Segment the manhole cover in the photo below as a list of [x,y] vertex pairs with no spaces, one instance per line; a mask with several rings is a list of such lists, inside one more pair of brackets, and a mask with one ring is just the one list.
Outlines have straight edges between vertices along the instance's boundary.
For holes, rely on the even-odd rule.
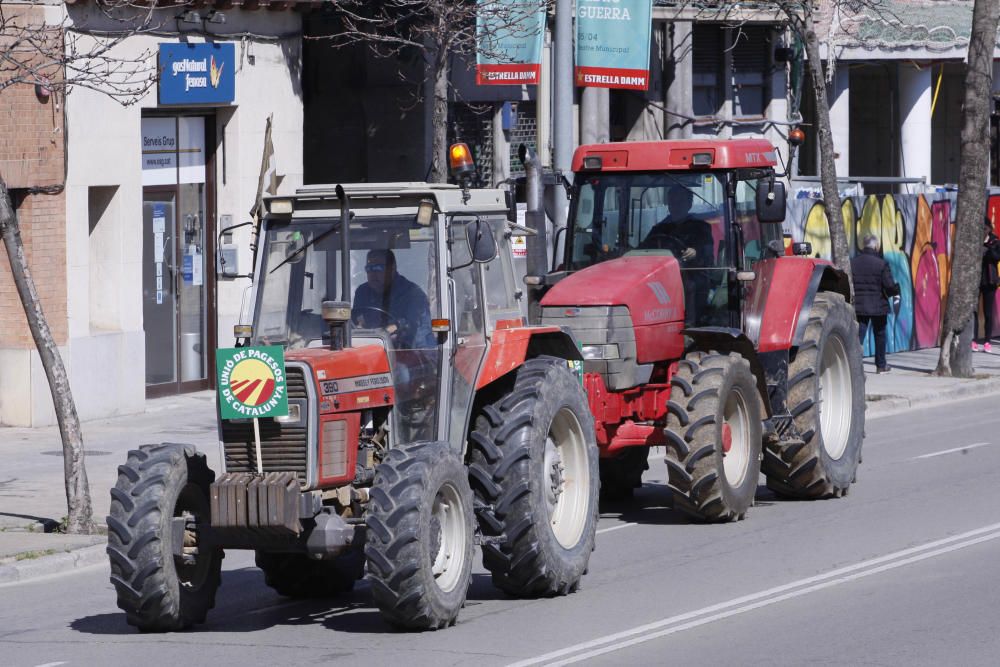
[[[85,450],[85,456],[102,456],[109,455],[112,453],[108,451],[92,450]],[[63,450],[51,450],[41,452],[42,455],[57,456],[63,456]]]

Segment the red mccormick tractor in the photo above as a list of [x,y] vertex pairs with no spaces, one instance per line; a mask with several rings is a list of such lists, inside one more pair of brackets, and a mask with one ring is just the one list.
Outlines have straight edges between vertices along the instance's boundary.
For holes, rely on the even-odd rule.
[[[292,197],[270,198],[258,236],[252,295],[252,326],[237,327],[240,347],[260,363],[238,378],[236,368],[223,368],[219,388],[230,408],[238,398],[247,418],[220,418],[219,431],[224,469],[218,478],[194,447],[169,444],[140,447],[120,466],[108,521],[111,579],[129,623],[145,631],[175,631],[203,621],[214,603],[224,548],[252,549],[269,585],[283,595],[317,597],[349,591],[366,569],[375,602],[390,625],[411,629],[433,629],[453,625],[466,598],[476,543],[497,587],[515,596],[562,595],[576,590],[593,549],[597,517],[598,463],[594,424],[578,373],[580,353],[572,338],[556,326],[524,326],[522,294],[513,274],[510,238],[528,232],[509,221],[505,192],[423,184],[370,184],[344,187],[309,186]],[[250,382],[253,377],[277,400],[282,379],[288,407],[281,416],[254,418],[268,405]],[[274,350],[283,351],[284,365],[276,364]]]
[[[799,498],[837,497],[847,493],[860,461],[864,427],[864,382],[856,324],[847,277],[826,261],[785,253],[781,223],[785,213],[785,188],[775,180],[775,149],[764,139],[617,143],[581,146],[574,155],[574,197],[559,271],[526,279],[546,291],[541,299],[541,324],[570,331],[582,346],[584,379],[601,452],[602,493],[607,497],[628,496],[639,485],[651,446],[664,446],[674,507],[702,521],[741,520],[754,500],[759,472],[766,474],[768,488],[783,496]],[[796,244],[795,254],[810,255],[807,244]]]

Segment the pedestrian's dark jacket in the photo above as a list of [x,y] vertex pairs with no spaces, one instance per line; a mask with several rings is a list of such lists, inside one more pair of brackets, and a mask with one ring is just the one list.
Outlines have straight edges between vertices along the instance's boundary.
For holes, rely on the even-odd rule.
[[982,261],[981,281],[980,286],[985,289],[996,289],[1000,283],[1000,277],[998,274],[997,263],[1000,262],[1000,239],[990,231],[987,239],[984,243],[985,249]]
[[866,248],[851,260],[851,268],[853,276],[855,296],[855,313],[862,316],[883,316],[889,313],[888,297],[898,295],[900,291],[899,287],[892,277],[889,265],[872,249]]

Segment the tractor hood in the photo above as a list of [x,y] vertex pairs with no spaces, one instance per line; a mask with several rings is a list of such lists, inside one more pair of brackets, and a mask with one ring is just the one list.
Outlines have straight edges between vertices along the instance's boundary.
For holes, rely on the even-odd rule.
[[675,257],[645,255],[631,257],[624,257],[602,262],[573,273],[554,285],[541,300],[542,307],[577,306],[628,306],[635,327],[684,320],[684,299],[679,266]]
[[286,361],[305,363],[311,368],[313,385],[324,404],[319,408],[321,412],[371,408],[388,405],[394,402],[394,388],[387,353],[381,345],[372,344],[356,348],[351,348],[335,351],[325,348],[309,348],[286,351]]

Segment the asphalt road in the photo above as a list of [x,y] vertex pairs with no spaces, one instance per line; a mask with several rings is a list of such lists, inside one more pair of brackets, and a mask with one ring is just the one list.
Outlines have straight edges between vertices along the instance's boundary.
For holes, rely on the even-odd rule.
[[337,664],[476,665],[531,664],[866,665],[999,665],[1000,655],[1000,418],[995,398],[957,403],[870,421],[858,483],[845,499],[814,502],[779,501],[762,488],[746,521],[725,525],[693,525],[664,506],[663,465],[655,463],[634,503],[603,507],[597,547],[580,591],[563,599],[511,600],[494,590],[480,568],[457,627],[433,633],[405,634],[388,631],[371,605],[364,582],[351,595],[331,602],[290,602],[269,591],[246,553],[229,552],[217,608],[197,631],[165,635],[141,635],[125,624],[103,565],[35,582],[0,587],[0,664],[16,666],[61,665],[270,665]]

